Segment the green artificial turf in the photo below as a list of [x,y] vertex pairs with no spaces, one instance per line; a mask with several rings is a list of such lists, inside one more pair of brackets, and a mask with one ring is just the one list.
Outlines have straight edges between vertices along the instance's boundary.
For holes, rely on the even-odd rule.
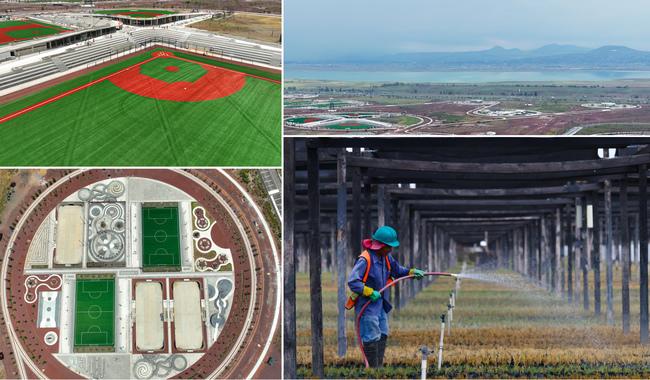
[[[99,10],[94,12],[98,14],[117,15],[121,15],[130,17],[135,18],[152,18],[161,15],[175,14],[178,12],[161,10],[141,9],[120,9],[116,10]],[[141,14],[123,14],[129,12],[139,12],[148,13],[151,15]]]
[[74,347],[114,346],[114,301],[115,297],[114,288],[114,279],[77,279],[76,284],[76,293],[74,335]]
[[313,117],[293,117],[295,118],[290,118],[286,120],[288,122],[300,124],[302,124],[314,122],[323,120],[325,119]]
[[[0,140],[4,143],[0,153],[0,166],[279,166],[281,161],[281,88],[279,84],[247,76],[245,86],[238,92],[227,97],[203,102],[175,102],[142,97],[122,90],[108,81],[104,81],[15,118],[0,125]],[[152,52],[147,52],[20,99],[0,106],[0,117],[14,112],[150,58]],[[272,76],[260,70],[174,52],[178,56],[245,72],[257,71]],[[172,75],[182,76],[192,71],[182,70]],[[174,60],[177,66],[183,65],[180,60]],[[157,58],[154,62],[167,58]]]
[[180,269],[180,250],[179,221],[178,206],[166,207],[160,207],[142,206],[142,264],[144,269],[161,268]]
[[[141,67],[141,73],[154,78],[170,83],[179,81],[194,82],[207,73],[207,71],[197,63],[188,62],[172,58],[159,58],[145,64]],[[165,68],[171,67],[170,66],[178,68],[178,72],[169,71]]]
[[0,31],[4,28],[24,25],[30,23],[28,22],[17,20],[11,20],[9,21],[0,21]]

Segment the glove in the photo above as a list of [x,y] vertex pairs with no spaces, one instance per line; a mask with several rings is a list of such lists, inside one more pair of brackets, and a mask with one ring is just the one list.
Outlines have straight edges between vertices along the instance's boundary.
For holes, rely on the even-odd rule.
[[416,280],[421,280],[424,276],[424,271],[414,268],[413,268],[409,271],[409,275],[414,275]]
[[374,302],[380,299],[382,294],[378,291],[371,288],[367,286],[364,286],[363,295],[370,298],[372,302]]

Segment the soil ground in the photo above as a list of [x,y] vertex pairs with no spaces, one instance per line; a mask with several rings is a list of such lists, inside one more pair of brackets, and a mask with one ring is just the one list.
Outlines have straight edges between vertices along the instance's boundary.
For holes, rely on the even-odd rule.
[[280,17],[255,15],[251,14],[236,14],[225,19],[211,19],[202,21],[189,25],[194,28],[205,30],[217,33],[240,37],[247,39],[273,43],[281,43],[281,28],[282,20]]

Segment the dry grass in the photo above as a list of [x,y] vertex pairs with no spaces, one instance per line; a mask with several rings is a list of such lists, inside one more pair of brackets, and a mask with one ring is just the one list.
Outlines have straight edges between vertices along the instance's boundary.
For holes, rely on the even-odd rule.
[[236,14],[225,19],[211,19],[198,22],[190,25],[190,27],[210,31],[215,33],[241,37],[252,40],[274,43],[280,43],[281,35],[281,18],[277,17],[245,14]]
[[[533,286],[515,274],[502,272],[495,274],[497,281],[488,282],[465,279],[462,283],[455,310],[452,334],[445,337],[444,372],[429,375],[444,377],[451,376],[503,377],[520,376],[522,367],[534,371],[546,371],[542,375],[552,377],[612,377],[645,376],[637,369],[645,367],[650,358],[650,348],[639,345],[638,320],[638,267],[632,268],[631,301],[632,307],[631,334],[623,334],[620,324],[620,267],[614,269],[614,299],[616,322],[615,326],[606,326],[604,315],[596,318],[593,314],[593,290],[590,292],[591,310],[585,311],[580,305],[571,305],[554,295]],[[394,369],[399,368],[407,372],[390,372],[373,376],[409,377],[416,373],[420,361],[419,346],[437,347],[440,325],[437,316],[446,310],[446,302],[453,283],[440,279],[426,288],[402,310],[391,313],[390,323],[391,331],[385,362]],[[325,363],[331,376],[346,375],[338,371],[344,367],[352,370],[362,361],[354,333],[353,313],[348,312],[347,319],[348,353],[340,359],[336,351],[336,293],[331,274],[323,274],[323,290]],[[308,282],[306,275],[299,275],[297,279],[298,364],[308,369],[311,361]],[[597,372],[601,366],[618,368],[610,374]],[[605,313],[604,265],[603,267],[602,309]],[[364,376],[362,372],[349,372],[354,376]],[[532,377],[536,372],[523,375]]]

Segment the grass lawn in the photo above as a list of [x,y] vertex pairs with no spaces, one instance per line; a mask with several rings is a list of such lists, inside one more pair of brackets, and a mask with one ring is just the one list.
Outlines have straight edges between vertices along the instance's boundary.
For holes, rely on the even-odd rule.
[[190,27],[209,31],[224,34],[255,40],[274,43],[280,43],[282,18],[280,17],[266,16],[247,14],[236,14],[232,16],[224,19],[210,19],[191,24]]
[[408,126],[416,124],[421,121],[419,120],[421,119],[408,115],[399,115],[401,116],[396,116],[384,118],[380,118],[379,121],[387,122],[393,124],[401,126]]
[[605,124],[588,126],[581,129],[577,134],[580,135],[590,135],[595,134],[610,133],[633,132],[645,134],[650,134],[650,123],[646,124],[628,124],[624,123],[616,124],[609,123],[611,124]]
[[75,348],[100,347],[112,347],[114,344],[114,316],[115,284],[114,279],[98,278],[76,279],[75,327],[74,342]]
[[342,124],[337,124],[325,126],[324,128],[328,129],[341,130],[362,130],[375,128],[373,127],[374,126],[357,123],[340,123]]
[[[278,166],[281,160],[281,85],[268,80],[247,76],[242,89],[231,95],[211,100],[188,102],[165,100],[141,96],[118,87],[108,79],[0,124],[0,141],[4,142],[0,155],[0,166]],[[151,58],[152,52],[146,52],[110,66],[103,68],[14,101],[0,105],[0,118]],[[172,58],[157,58],[140,66],[141,73],[165,81],[193,82],[200,76],[203,69],[199,65]],[[175,56],[277,81],[281,76],[256,69],[175,52]],[[152,85],[146,80],[137,85],[145,90]],[[178,66],[175,72],[166,71],[166,66]]]
[[160,207],[142,206],[142,264],[145,269],[163,268],[180,269],[180,234],[178,206],[166,207]]
[[454,123],[461,122],[465,120],[465,115],[457,115],[451,114],[444,112],[433,112],[428,114],[428,116],[441,121],[443,123]]

